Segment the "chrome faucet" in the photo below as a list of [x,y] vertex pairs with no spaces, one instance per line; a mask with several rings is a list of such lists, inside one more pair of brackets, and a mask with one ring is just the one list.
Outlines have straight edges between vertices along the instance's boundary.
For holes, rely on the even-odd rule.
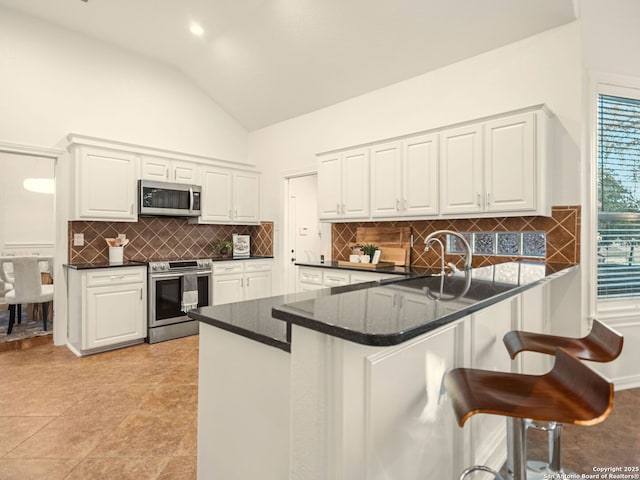
[[459,233],[451,230],[438,230],[428,235],[425,240],[425,252],[429,250],[433,242],[439,243],[442,249],[442,274],[444,274],[444,261],[445,249],[443,244],[439,239],[435,238],[440,235],[452,235],[461,240],[465,251],[465,261],[464,270],[467,271],[471,269],[472,261],[472,251],[470,246],[466,239]]

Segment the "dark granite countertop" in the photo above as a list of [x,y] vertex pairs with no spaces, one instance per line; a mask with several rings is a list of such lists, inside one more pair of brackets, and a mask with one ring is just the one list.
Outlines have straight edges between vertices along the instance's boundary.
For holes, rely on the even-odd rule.
[[63,267],[76,270],[81,270],[96,269],[107,268],[130,267],[147,267],[147,262],[129,260],[122,263],[116,263],[112,264],[107,262],[103,263],[88,263],[68,264],[64,264]]
[[[120,267],[143,266],[147,266],[150,261],[142,260],[128,260],[119,264],[111,264],[107,262],[101,263],[88,263],[64,264],[63,266],[67,268],[79,270]],[[221,257],[211,258],[213,262],[223,261],[248,260],[273,259],[273,256],[250,256],[252,257],[238,258],[223,258]],[[170,261],[180,261],[179,259],[169,260]]]
[[450,323],[474,312],[515,295],[542,282],[547,281],[575,270],[578,266],[560,268],[539,262],[506,262],[493,266],[475,268],[467,275],[462,271],[449,276],[418,276],[369,282],[345,286],[197,309],[189,313],[190,317],[290,352],[290,331],[292,323],[361,344],[376,346],[396,345]]

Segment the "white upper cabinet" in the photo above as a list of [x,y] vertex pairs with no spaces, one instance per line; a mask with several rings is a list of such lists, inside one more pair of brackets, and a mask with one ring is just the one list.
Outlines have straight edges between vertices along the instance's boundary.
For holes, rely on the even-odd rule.
[[446,131],[441,134],[440,190],[441,200],[441,214],[477,213],[483,211],[482,200],[484,193],[482,154],[482,125],[472,125],[456,129]]
[[318,190],[319,218],[324,219],[338,219],[365,218],[369,217],[369,149],[356,149],[334,154],[319,155],[318,172]]
[[549,113],[544,109],[540,108],[534,111],[501,117],[478,124],[442,133],[441,162],[441,211],[442,215],[491,216],[496,214],[511,215],[538,215],[549,216],[551,212],[549,199],[547,162],[552,133]]
[[496,120],[485,123],[485,177],[486,195],[485,199],[486,211],[491,212],[524,211],[536,209],[536,181],[535,116],[534,112]]
[[319,212],[321,220],[355,220],[442,218],[537,215],[550,216],[551,212],[548,171],[547,164],[551,155],[553,129],[552,114],[543,106],[537,106],[386,142],[375,143],[366,148],[354,149],[318,155],[318,182]]
[[404,216],[404,217],[438,215],[438,134],[417,136],[401,142],[393,142],[372,146],[371,151],[371,216],[376,218]]
[[234,200],[233,221],[237,223],[247,224],[258,223],[260,219],[259,210],[259,195],[260,185],[258,173],[238,171],[233,173],[233,196]]
[[391,142],[386,144],[376,145],[371,148],[371,213],[372,217],[393,217],[401,215],[403,198],[402,197],[402,146],[400,142]]
[[202,212],[199,222],[204,223],[224,223],[247,224],[258,224],[260,219],[259,210],[259,174],[254,172],[236,171],[219,167],[202,165],[200,174],[202,185]]
[[72,153],[73,162],[75,170],[75,220],[85,220],[137,221],[137,157],[132,153],[87,146],[74,146]]
[[318,193],[319,215],[320,219],[339,218],[341,211],[342,193],[342,161],[341,154],[330,154],[319,157],[318,170]]
[[146,155],[141,157],[141,178],[147,180],[163,181],[186,184],[199,184],[198,179],[198,167],[197,163]]

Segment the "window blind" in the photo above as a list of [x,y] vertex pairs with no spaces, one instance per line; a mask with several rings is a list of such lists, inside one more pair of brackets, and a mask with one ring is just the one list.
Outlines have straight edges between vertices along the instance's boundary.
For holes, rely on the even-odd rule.
[[599,299],[619,298],[640,296],[640,100],[608,95],[598,95],[598,190],[597,289]]

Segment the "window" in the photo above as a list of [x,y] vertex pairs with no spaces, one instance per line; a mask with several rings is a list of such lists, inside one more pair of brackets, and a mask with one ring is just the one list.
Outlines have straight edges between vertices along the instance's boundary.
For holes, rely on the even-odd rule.
[[598,221],[597,256],[598,260],[597,277],[597,290],[599,299],[621,298],[640,296],[640,99],[628,98],[600,94],[598,98],[597,193]]

